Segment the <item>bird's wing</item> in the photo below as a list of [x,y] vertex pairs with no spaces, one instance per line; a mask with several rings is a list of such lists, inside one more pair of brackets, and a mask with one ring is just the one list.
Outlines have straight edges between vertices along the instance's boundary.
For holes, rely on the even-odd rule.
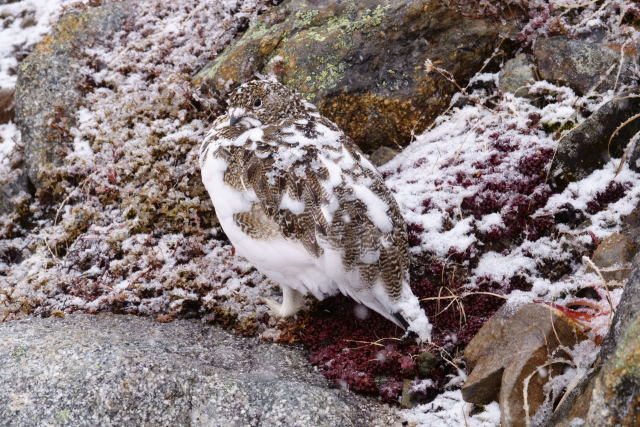
[[391,301],[399,297],[403,284],[408,282],[408,252],[404,222],[395,201],[376,170],[353,143],[330,121],[318,117],[310,120],[293,121],[277,128],[265,128],[259,138],[220,148],[228,166],[224,176],[225,183],[238,190],[255,193],[256,201],[249,210],[234,214],[234,221],[245,234],[257,239],[268,239],[277,234],[301,243],[310,254],[317,258],[327,251],[336,251],[341,257],[340,269],[350,272],[358,272],[359,280],[344,284],[353,287],[345,290],[357,300],[357,294],[368,289],[380,278]]

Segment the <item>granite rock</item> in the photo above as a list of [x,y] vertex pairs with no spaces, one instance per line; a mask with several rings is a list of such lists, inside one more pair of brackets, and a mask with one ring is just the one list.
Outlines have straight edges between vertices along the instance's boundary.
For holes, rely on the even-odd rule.
[[33,318],[0,324],[0,424],[13,426],[52,425],[92,426],[99,425],[218,425],[233,426],[266,425],[332,426],[343,425],[393,425],[397,420],[388,407],[339,388],[332,388],[320,374],[312,371],[300,349],[238,337],[217,328],[193,321],[157,323],[145,318],[114,315],[72,315],[65,318]]
[[[622,46],[610,43],[595,43],[584,40],[572,39],[562,36],[551,37],[538,39],[534,45],[534,54],[539,75],[541,79],[556,84],[569,86],[579,94],[585,94],[592,89],[603,91],[619,88],[623,85],[637,85],[638,79],[634,72],[634,65],[638,65],[639,51],[637,46],[626,46],[622,56],[621,53]],[[621,56],[625,58],[620,66]]]

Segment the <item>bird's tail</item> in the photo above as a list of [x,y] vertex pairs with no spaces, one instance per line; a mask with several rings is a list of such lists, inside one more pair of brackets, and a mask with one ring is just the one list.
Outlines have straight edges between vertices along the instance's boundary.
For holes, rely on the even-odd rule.
[[423,342],[430,342],[431,340],[432,327],[425,313],[420,306],[417,297],[412,294],[405,297],[397,306],[398,309],[394,316],[407,331],[413,332],[418,335],[419,340]]

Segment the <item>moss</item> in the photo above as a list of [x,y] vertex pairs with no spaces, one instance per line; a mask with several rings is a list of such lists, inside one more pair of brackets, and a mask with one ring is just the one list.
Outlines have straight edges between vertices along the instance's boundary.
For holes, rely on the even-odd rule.
[[[76,13],[67,15],[60,20],[54,33],[45,37],[42,41],[37,44],[34,50],[34,55],[50,55],[53,51],[68,48],[68,45],[77,39],[78,35],[86,29],[89,18],[86,14],[79,14]],[[30,67],[31,61],[23,61],[19,68],[23,71]]]
[[314,56],[310,61],[316,63],[318,67],[309,67],[315,70],[309,74],[303,73],[291,73],[283,79],[285,84],[300,92],[304,98],[311,102],[315,102],[318,98],[318,95],[336,86],[345,76],[348,67],[347,64],[334,54],[330,56]]
[[388,5],[386,6],[378,5],[374,10],[368,9],[365,13],[362,18],[354,22],[352,26],[352,31],[358,29],[365,29],[377,26],[381,24],[384,18],[386,11],[389,7]]
[[616,359],[613,367],[615,378],[621,378],[624,376],[630,376],[634,377],[638,380],[640,380],[640,317],[637,317],[634,322],[628,329],[624,337],[621,341],[616,351]]
[[548,134],[556,132],[564,132],[574,128],[576,124],[572,121],[568,121],[564,122],[545,122],[541,123],[544,130]]
[[26,356],[26,352],[25,348],[21,347],[17,347],[11,351],[10,354],[13,358],[19,361]]
[[61,410],[56,413],[55,418],[57,423],[60,424],[65,424],[68,422],[70,415],[70,411],[68,410]]

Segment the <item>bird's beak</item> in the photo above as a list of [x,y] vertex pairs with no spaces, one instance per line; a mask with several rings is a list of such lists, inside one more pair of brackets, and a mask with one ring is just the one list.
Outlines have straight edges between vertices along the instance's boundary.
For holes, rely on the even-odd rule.
[[229,126],[233,126],[239,122],[244,116],[246,112],[243,108],[231,108],[229,111]]

